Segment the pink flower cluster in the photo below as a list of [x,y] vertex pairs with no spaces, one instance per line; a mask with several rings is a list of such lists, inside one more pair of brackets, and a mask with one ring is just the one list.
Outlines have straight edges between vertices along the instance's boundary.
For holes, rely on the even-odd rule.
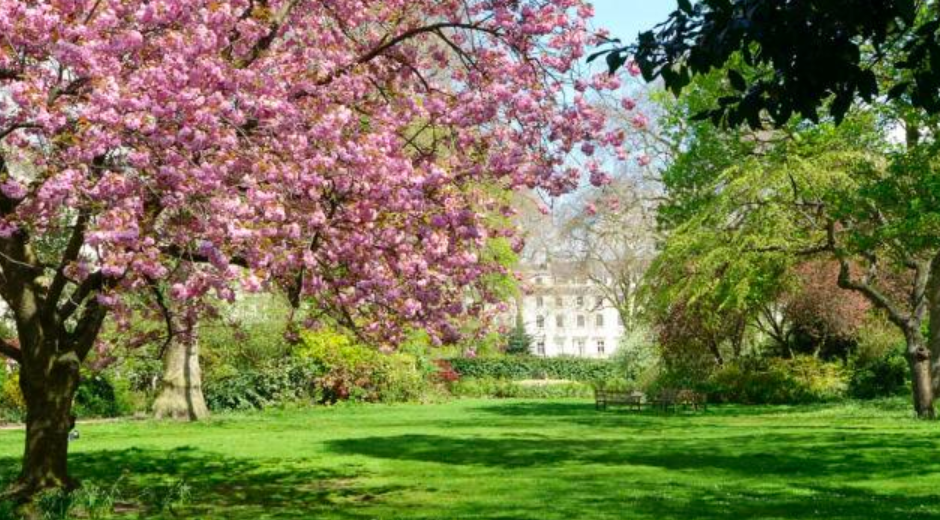
[[[68,269],[81,279],[97,272],[116,282],[97,301],[118,307],[118,296],[160,281],[178,301],[199,302],[210,296],[231,300],[237,283],[250,290],[266,290],[276,284],[298,292],[316,308],[384,340],[395,339],[406,323],[426,326],[436,338],[453,339],[455,315],[480,312],[480,305],[461,305],[470,293],[491,300],[481,280],[500,269],[480,253],[491,238],[510,234],[486,215],[510,211],[492,189],[541,188],[557,194],[573,187],[568,154],[622,145],[622,134],[610,133],[603,115],[581,97],[566,105],[562,90],[577,79],[575,66],[596,41],[588,29],[589,4],[582,0],[271,0],[262,4],[245,0],[0,0],[0,89],[9,96],[0,103],[0,127],[7,163],[26,162],[35,178],[19,181],[0,171],[0,198],[16,202],[14,210],[0,216],[0,239],[10,239],[22,228],[36,237],[64,232],[80,217],[87,220],[82,259]],[[617,89],[615,80],[593,80],[580,89]],[[610,181],[596,168],[591,180],[600,186]]]

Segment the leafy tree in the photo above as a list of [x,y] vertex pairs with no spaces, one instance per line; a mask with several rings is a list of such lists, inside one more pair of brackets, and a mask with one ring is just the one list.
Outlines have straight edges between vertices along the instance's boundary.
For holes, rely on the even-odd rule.
[[507,343],[506,350],[506,354],[517,355],[526,355],[531,354],[531,349],[533,341],[532,336],[527,333],[524,324],[521,320],[517,320],[516,324],[510,332]]
[[911,210],[911,201],[932,200],[937,168],[934,160],[916,160],[926,151],[918,146],[893,144],[880,125],[885,121],[870,113],[853,114],[840,126],[824,125],[800,129],[784,139],[770,143],[759,153],[716,175],[710,190],[717,195],[674,231],[658,261],[660,272],[682,272],[669,291],[691,298],[706,296],[719,300],[718,308],[737,308],[753,300],[761,300],[765,287],[774,290],[785,285],[785,276],[802,259],[818,258],[838,263],[837,285],[857,293],[883,312],[905,336],[914,389],[914,408],[920,417],[933,417],[933,386],[928,345],[924,333],[928,310],[933,311],[931,294],[938,282],[936,233],[931,215]]
[[930,115],[940,112],[940,10],[940,2],[933,0],[813,0],[780,2],[776,0],[684,0],[662,25],[641,34],[635,48],[613,43],[606,57],[612,71],[626,64],[628,54],[635,53],[637,64],[646,79],[661,78],[669,89],[678,94],[695,77],[722,68],[733,90],[701,115],[734,127],[745,121],[753,128],[763,127],[762,113],[768,115],[777,126],[785,125],[794,114],[818,123],[818,110],[826,104],[833,119],[841,122],[857,98],[873,104],[881,96],[907,99],[912,107]]
[[579,276],[583,276],[619,314],[621,321],[628,330],[632,330],[638,323],[641,310],[638,294],[642,278],[654,254],[654,210],[650,200],[652,193],[625,179],[617,179],[602,190],[584,192],[561,216],[559,230],[560,247],[566,251],[566,256],[578,264]]
[[[0,91],[0,294],[13,313],[19,342],[0,342],[0,352],[20,363],[20,382],[27,405],[26,448],[16,491],[26,496],[44,488],[68,486],[67,437],[80,368],[93,350],[106,317],[126,315],[129,294],[148,302],[155,315],[165,315],[170,335],[180,334],[172,320],[182,320],[187,337],[213,297],[232,301],[240,290],[263,291],[277,284],[287,288],[293,302],[308,300],[315,320],[325,315],[377,342],[396,342],[407,324],[422,326],[436,339],[450,339],[456,332],[451,319],[466,312],[461,298],[497,267],[482,259],[481,250],[494,231],[478,208],[501,205],[477,186],[530,187],[561,193],[573,184],[565,159],[575,147],[616,145],[618,135],[606,131],[603,116],[581,101],[568,105],[557,95],[577,74],[573,67],[592,41],[584,20],[591,10],[580,0],[370,2],[290,0],[38,1],[0,0]],[[616,87],[610,78],[598,77],[580,90]]]
[[782,317],[787,322],[789,341],[785,345],[790,355],[807,354],[826,359],[840,358],[846,360],[871,309],[871,305],[860,293],[839,289],[838,282],[840,268],[837,261],[807,261],[793,267],[794,287],[786,291],[781,298]]

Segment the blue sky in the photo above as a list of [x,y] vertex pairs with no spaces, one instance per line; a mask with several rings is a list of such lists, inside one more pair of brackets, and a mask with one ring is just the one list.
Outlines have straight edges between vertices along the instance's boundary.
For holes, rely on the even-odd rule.
[[625,43],[634,41],[638,33],[651,28],[666,19],[669,13],[675,10],[676,0],[594,0],[590,2],[595,6],[596,16],[595,24],[599,27],[608,28],[611,32],[612,36],[621,38]]

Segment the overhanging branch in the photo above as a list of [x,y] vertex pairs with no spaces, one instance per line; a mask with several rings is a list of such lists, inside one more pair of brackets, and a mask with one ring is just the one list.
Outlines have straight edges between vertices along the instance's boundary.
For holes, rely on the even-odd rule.
[[22,352],[19,348],[8,341],[0,339],[0,354],[19,363],[22,363]]

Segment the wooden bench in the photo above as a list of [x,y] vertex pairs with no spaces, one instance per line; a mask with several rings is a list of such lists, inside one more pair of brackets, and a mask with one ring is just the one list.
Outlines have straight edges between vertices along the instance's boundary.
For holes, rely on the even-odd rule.
[[620,390],[606,390],[595,388],[595,406],[597,410],[605,410],[610,406],[624,406],[637,411],[640,411],[645,400],[645,396],[641,393],[636,391]]
[[674,411],[678,410],[679,405],[686,408],[691,408],[696,411],[700,409],[707,410],[707,399],[705,394],[688,389],[662,389],[651,402],[651,405],[665,412]]

